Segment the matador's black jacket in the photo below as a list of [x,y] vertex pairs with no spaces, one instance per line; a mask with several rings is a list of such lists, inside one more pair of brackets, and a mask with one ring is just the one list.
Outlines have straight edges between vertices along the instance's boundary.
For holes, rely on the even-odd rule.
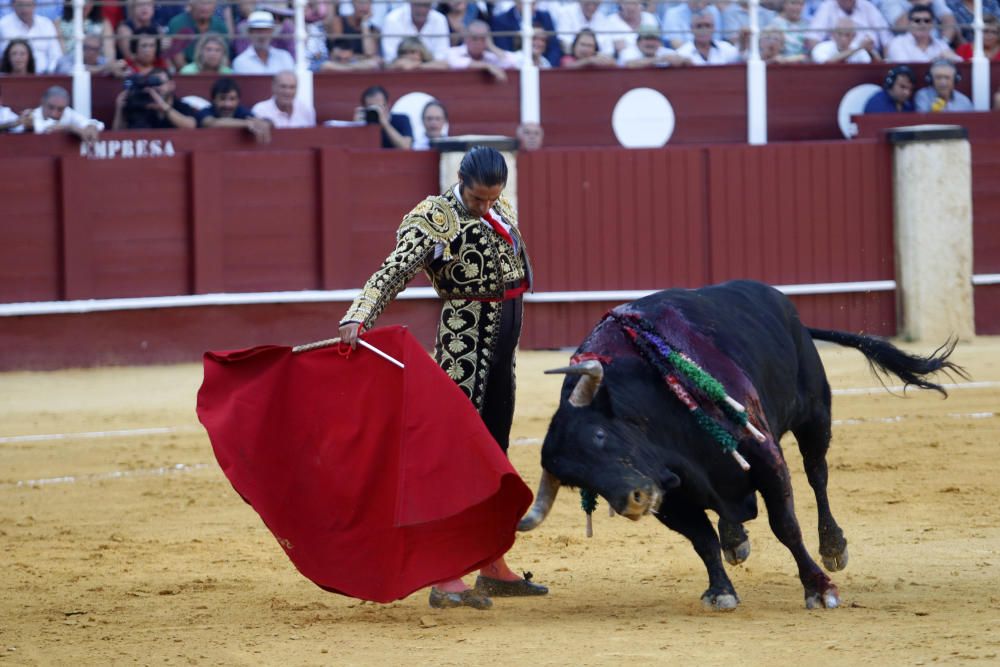
[[481,411],[492,359],[499,340],[499,316],[505,291],[526,280],[530,289],[532,279],[530,261],[517,226],[516,213],[502,196],[493,209],[509,226],[516,245],[511,246],[485,222],[467,210],[453,187],[442,195],[428,197],[405,216],[398,230],[396,247],[366,283],[340,323],[358,322],[369,329],[387,305],[421,269],[428,275],[436,291],[444,300],[435,347],[435,359]]

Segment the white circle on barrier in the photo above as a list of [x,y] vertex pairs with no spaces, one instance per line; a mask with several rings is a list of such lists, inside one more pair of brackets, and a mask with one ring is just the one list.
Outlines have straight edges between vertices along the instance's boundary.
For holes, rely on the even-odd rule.
[[837,115],[838,125],[844,137],[850,139],[858,135],[858,127],[849,117],[863,113],[864,108],[870,98],[881,89],[877,84],[866,83],[853,87],[846,92],[839,105]]
[[663,94],[651,88],[634,88],[623,95],[616,104],[612,116],[612,124],[615,135],[621,145],[628,148],[643,148],[660,147],[668,142],[675,128],[675,115],[671,104]]

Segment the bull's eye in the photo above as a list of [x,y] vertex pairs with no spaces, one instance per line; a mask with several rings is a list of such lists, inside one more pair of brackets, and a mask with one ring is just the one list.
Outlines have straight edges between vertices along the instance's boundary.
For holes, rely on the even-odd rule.
[[607,436],[605,429],[599,427],[594,431],[593,440],[594,444],[598,447],[603,447]]

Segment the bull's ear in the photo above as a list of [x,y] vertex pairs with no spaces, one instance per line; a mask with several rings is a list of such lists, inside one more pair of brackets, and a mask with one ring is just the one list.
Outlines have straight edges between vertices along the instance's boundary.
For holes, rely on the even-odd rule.
[[661,478],[661,486],[662,490],[667,491],[671,490],[680,486],[681,482],[680,478],[670,470],[667,468]]

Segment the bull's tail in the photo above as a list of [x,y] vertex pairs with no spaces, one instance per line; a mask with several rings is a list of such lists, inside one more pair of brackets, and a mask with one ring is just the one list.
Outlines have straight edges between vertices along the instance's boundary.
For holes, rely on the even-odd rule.
[[958,340],[948,340],[927,357],[909,354],[883,340],[870,336],[837,331],[807,328],[812,338],[855,348],[865,355],[872,370],[883,383],[886,374],[892,374],[904,381],[904,388],[911,385],[926,389],[933,389],[947,397],[947,392],[944,387],[927,379],[938,372],[948,375],[952,373],[964,379],[970,379],[964,368],[948,360],[954,349]]

